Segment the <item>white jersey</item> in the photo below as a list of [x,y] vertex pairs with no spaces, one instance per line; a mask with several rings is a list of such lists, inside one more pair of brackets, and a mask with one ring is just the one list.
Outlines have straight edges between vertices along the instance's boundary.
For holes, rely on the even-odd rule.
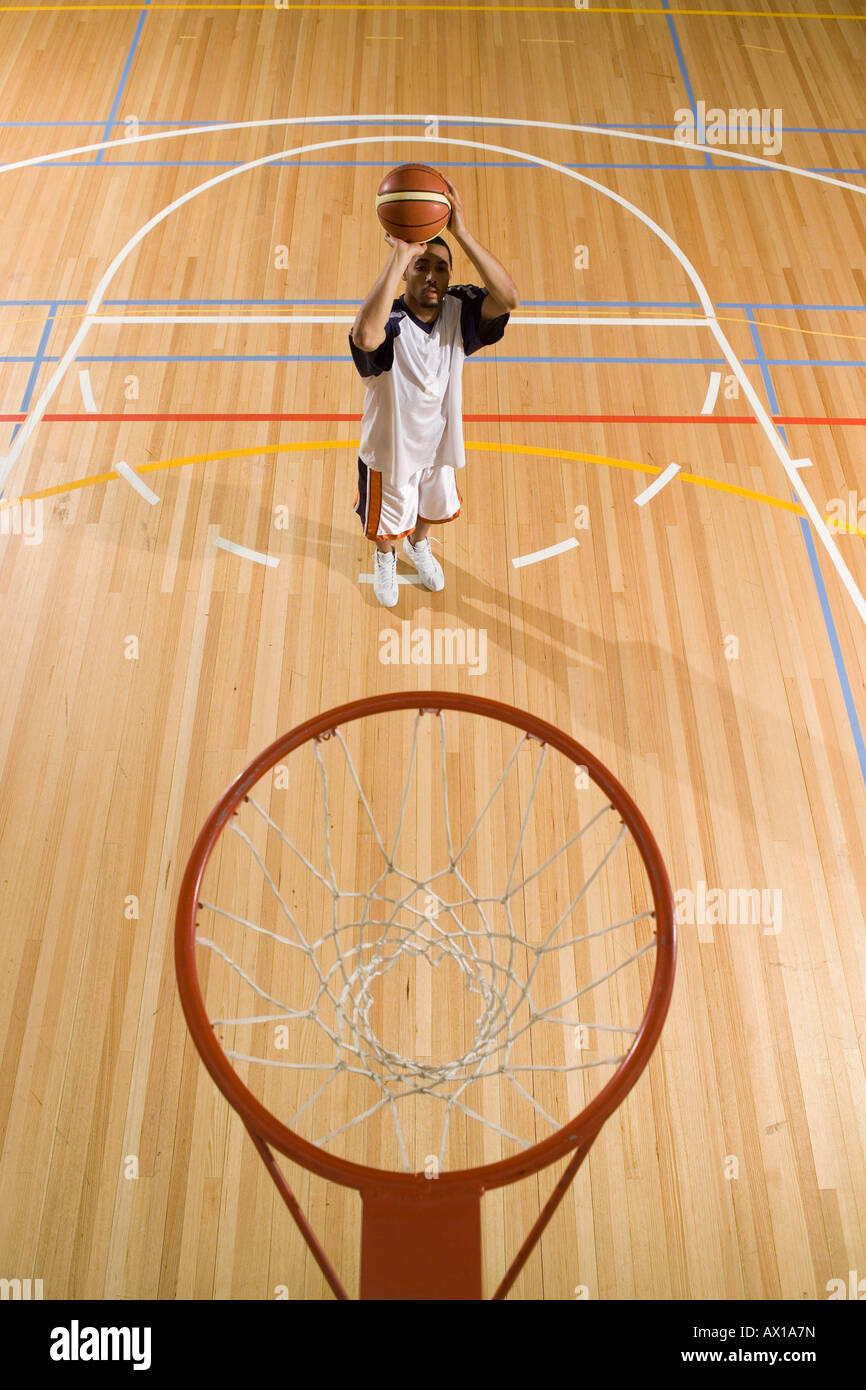
[[426,325],[412,314],[401,297],[394,301],[383,343],[371,354],[358,349],[350,337],[350,351],[367,388],[363,417],[360,456],[367,467],[386,475],[390,483],[401,484],[428,467],[462,468],[466,464],[462,428],[462,371],[465,357],[502,338],[509,315],[483,321],[480,311],[488,290],[471,285],[448,287],[435,322]]

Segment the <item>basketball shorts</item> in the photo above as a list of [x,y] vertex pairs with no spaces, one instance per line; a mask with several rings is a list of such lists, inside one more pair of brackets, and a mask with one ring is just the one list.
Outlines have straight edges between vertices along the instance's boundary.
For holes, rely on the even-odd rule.
[[382,473],[368,467],[360,458],[358,464],[358,491],[354,508],[362,523],[366,537],[374,538],[398,539],[413,531],[418,521],[437,523],[450,521],[459,515],[462,502],[456,483],[456,471],[449,466],[431,467],[420,471],[403,484],[391,484]]

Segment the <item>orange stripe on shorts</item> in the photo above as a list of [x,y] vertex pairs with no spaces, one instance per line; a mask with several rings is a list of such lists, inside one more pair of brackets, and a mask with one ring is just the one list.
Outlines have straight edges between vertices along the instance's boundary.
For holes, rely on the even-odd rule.
[[369,538],[377,538],[382,506],[382,482],[381,473],[372,469],[368,468],[367,474],[368,490],[367,524],[365,530],[365,535]]

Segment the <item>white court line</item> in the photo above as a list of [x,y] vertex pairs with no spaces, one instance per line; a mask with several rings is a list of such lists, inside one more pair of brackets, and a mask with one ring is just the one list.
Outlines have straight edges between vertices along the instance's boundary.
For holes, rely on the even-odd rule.
[[[92,322],[107,325],[212,325],[255,324],[352,325],[356,316],[336,315],[259,314],[218,315],[202,314],[168,315],[100,315],[92,315]],[[674,318],[653,318],[594,316],[540,316],[511,314],[510,326],[525,325],[550,326],[558,325],[604,327],[640,326],[645,327],[707,327],[706,317]]]
[[813,461],[808,456],[800,459],[792,460],[792,466],[796,469],[813,466]]
[[148,487],[131,467],[123,460],[114,465],[115,472],[126,481],[147,501],[152,505],[156,504],[162,499]]
[[512,565],[517,568],[533,564],[556,555],[578,547],[580,543],[573,537],[562,542],[538,551],[512,558]]
[[701,410],[701,415],[711,415],[715,407],[721,382],[721,374],[718,370],[711,373],[704,403]]
[[93,413],[97,413],[97,408],[93,394],[89,370],[84,369],[79,372],[79,383],[83,401],[86,411]]
[[[725,148],[622,129],[589,125],[487,116],[436,116],[392,113],[359,117],[357,113],[325,117],[305,116],[256,119],[234,122],[215,123],[208,125],[120,138],[38,155],[0,166],[0,174],[96,151],[200,135],[219,134],[229,131],[293,126],[381,124],[390,126],[396,123],[417,122],[425,131],[429,122],[482,126],[500,126],[563,131],[672,147],[683,154],[691,152],[752,164],[850,190],[866,196],[866,186],[858,185],[818,172]],[[425,142],[433,143],[444,138],[424,135]],[[395,139],[417,139],[413,137],[388,137]]]
[[762,426],[770,444],[783,466],[794,491],[811,520],[861,619],[866,623],[866,602],[838,551],[824,519],[802,481],[786,447],[727,339],[716,321],[709,325],[712,332],[742,387],[757,419]]
[[214,541],[216,547],[242,558],[274,568],[278,567],[279,559],[237,544],[221,537],[217,536]]
[[[421,580],[419,575],[406,576],[398,574],[396,578],[398,584],[420,584]],[[373,583],[375,578],[374,574],[370,573],[361,573],[359,576],[359,583]]]
[[[206,191],[233,178],[276,161],[328,149],[371,144],[416,143],[416,135],[375,135],[327,141],[275,152],[219,174],[192,188],[161,210],[140,227],[115,256],[93,292],[80,327],[42,393],[30,410],[5,460],[0,460],[0,487],[21,454],[70,365],[79,352],[112,281],[120,267],[148,233],[178,209]],[[584,175],[548,160],[520,151],[487,143],[430,136],[431,143],[446,144],[510,155],[539,166],[549,168],[593,189],[624,207],[659,236],[677,259],[697,289],[705,315],[713,316],[714,309],[708,294],[694,268],[674,241],[646,214],[618,194]]]
[[[618,193],[575,170],[527,152],[483,142],[436,135],[426,137],[429,144],[451,145],[511,156],[543,168],[547,168],[592,189],[624,208],[660,239],[681,266],[696,291],[709,327],[740,382],[755,414],[815,528],[862,621],[866,624],[866,603],[836,545],[825,522],[801,480],[782,439],[760,401],[716,319],[714,305],[698,272],[678,243],[645,212]],[[418,143],[418,134],[342,138],[275,152],[226,171],[187,191],[144,224],[115,256],[92,295],[80,329],[18,433],[8,456],[0,465],[0,487],[15,464],[64,375],[77,354],[117,270],[148,233],[175,210],[210,188],[270,163],[321,150],[372,144]],[[706,152],[705,147],[632,132],[607,132],[602,129],[545,122],[527,122],[509,118],[495,118],[495,123],[606,134]],[[866,188],[753,156],[747,156],[713,147],[713,153],[839,186],[866,196]],[[134,137],[129,141],[99,142],[74,152],[138,142],[150,137]],[[0,173],[56,157],[37,156],[0,168]],[[248,128],[281,123],[273,121],[229,123],[225,128]],[[308,118],[286,118],[284,124],[309,123]],[[168,138],[194,133],[188,130],[162,133]],[[392,115],[381,118],[388,126],[398,119]]]
[[680,466],[673,461],[651,484],[633,499],[638,506],[644,506],[673,479],[680,470]]

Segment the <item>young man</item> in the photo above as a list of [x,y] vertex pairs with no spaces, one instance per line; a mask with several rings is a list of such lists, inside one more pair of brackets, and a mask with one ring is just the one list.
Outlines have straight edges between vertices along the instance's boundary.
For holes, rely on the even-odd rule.
[[[367,387],[363,417],[356,509],[368,538],[375,542],[374,592],[379,602],[390,608],[398,602],[395,541],[403,538],[403,550],[428,590],[442,590],[445,578],[426,537],[430,524],[453,520],[461,511],[455,471],[465,466],[462,426],[462,371],[464,358],[502,338],[510,313],[519,303],[516,287],[500,263],[467,231],[460,195],[446,178],[452,209],[448,228],[472,262],[484,284],[448,287],[452,268],[450,247],[440,236],[414,246],[387,235],[392,251],[389,261],[362,305],[349,336],[352,356]],[[405,284],[402,295],[394,298],[402,280]]]

